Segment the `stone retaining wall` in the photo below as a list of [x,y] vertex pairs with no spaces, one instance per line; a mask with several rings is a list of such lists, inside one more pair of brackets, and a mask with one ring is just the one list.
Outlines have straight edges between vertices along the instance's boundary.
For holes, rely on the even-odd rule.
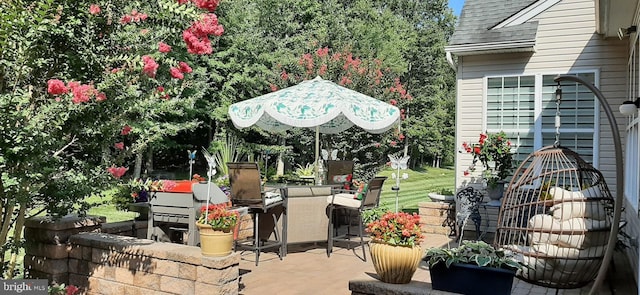
[[422,232],[427,233],[432,233],[448,235],[451,234],[455,224],[455,203],[435,202],[422,202],[418,204],[419,208],[419,214],[421,218],[421,224]]
[[[240,254],[236,253],[220,258],[202,256],[200,248],[172,243],[160,243],[145,239],[101,233],[100,226],[105,218],[93,217],[84,218],[70,217],[54,221],[46,218],[31,218],[25,224],[26,253],[24,263],[27,278],[42,278],[59,283],[72,284],[81,288],[81,294],[238,294]],[[121,223],[104,227],[106,231],[125,232],[129,229],[134,230],[136,223]]]

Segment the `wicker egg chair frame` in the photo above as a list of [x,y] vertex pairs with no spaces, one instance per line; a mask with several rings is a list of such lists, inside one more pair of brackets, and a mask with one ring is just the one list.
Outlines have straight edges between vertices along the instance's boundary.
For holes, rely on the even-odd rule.
[[517,274],[519,278],[528,282],[543,286],[561,289],[582,287],[593,281],[603,260],[610,230],[613,211],[613,200],[602,174],[585,161],[576,153],[564,147],[548,146],[532,153],[518,168],[504,196],[498,222],[497,244],[518,254],[527,267]]
[[[510,249],[521,257],[524,264],[529,266],[518,273],[518,277],[533,284],[560,289],[577,288],[594,282],[589,294],[597,294],[606,274],[616,243],[621,212],[624,185],[621,140],[615,117],[602,93],[593,85],[576,76],[562,75],[555,77],[555,82],[570,81],[580,83],[595,94],[608,118],[613,137],[616,160],[616,197],[613,198],[606,184],[602,173],[586,162],[576,153],[559,145],[558,140],[554,146],[545,147],[531,154],[517,169],[504,195],[499,213],[497,230],[494,242],[496,246]],[[557,95],[557,103],[561,101],[561,90]]]

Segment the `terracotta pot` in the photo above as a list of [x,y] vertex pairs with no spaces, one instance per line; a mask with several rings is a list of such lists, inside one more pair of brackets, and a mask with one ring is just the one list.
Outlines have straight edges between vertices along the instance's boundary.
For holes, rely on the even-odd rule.
[[208,225],[197,223],[196,224],[199,230],[201,251],[204,256],[219,257],[228,255],[232,252],[234,240],[234,233],[233,228],[225,229],[215,229]]
[[399,284],[405,284],[410,282],[418,266],[423,255],[423,252],[420,246],[409,247],[403,246],[395,246],[382,243],[372,242],[370,245],[370,251],[373,264],[377,274],[380,276],[380,280],[386,283]]

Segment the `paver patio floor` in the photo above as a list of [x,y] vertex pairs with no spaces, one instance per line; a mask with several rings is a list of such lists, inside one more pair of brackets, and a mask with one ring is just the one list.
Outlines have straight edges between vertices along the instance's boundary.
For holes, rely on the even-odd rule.
[[[243,252],[240,267],[240,294],[247,295],[282,294],[352,294],[348,286],[350,280],[365,274],[376,274],[367,248],[367,262],[361,261],[362,249],[357,247],[355,251],[335,246],[330,258],[326,254],[326,244],[307,244],[303,245],[289,245],[289,254],[281,261],[275,253],[261,253],[259,265],[255,267],[255,254],[251,252]],[[630,267],[617,265],[615,288],[613,293],[607,280],[598,294],[638,294]],[[512,291],[513,295],[538,294],[556,294],[556,290],[532,285],[516,279]],[[422,249],[438,246],[455,245],[446,235],[427,234]],[[430,283],[430,277],[426,264],[422,262],[412,280],[422,281]],[[557,294],[588,294],[591,286],[586,286],[581,289],[569,290],[560,290]],[[621,279],[627,275],[631,275],[631,279]]]

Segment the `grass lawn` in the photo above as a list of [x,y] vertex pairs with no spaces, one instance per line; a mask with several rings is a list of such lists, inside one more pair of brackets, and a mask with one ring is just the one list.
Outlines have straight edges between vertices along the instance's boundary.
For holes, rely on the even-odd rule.
[[[421,170],[401,170],[400,174],[405,173],[409,174],[409,179],[401,179],[400,183],[398,197],[399,209],[417,209],[419,202],[431,201],[427,195],[430,192],[436,192],[444,188],[448,188],[454,191],[454,170],[438,168],[427,167]],[[114,205],[108,203],[89,209],[89,215],[107,216],[107,222],[115,222],[127,220],[131,220],[136,217],[137,213],[119,210],[116,209]],[[396,192],[391,189],[396,183],[391,174],[397,171],[389,168],[388,168],[377,175],[382,176],[387,176],[382,192],[380,205],[386,207],[391,210],[395,210]],[[90,201],[96,203],[104,203],[105,200],[101,200],[98,198],[89,198]]]
[[[430,192],[436,192],[444,188],[454,190],[454,169],[447,169],[426,167],[422,170],[417,171],[411,170],[401,170],[400,174],[406,173],[409,175],[408,179],[401,179],[398,194],[398,198],[399,210],[406,209],[414,209],[418,208],[418,202],[431,201],[427,195]],[[396,192],[391,189],[395,184],[396,180],[392,178],[392,173],[397,171],[390,168],[386,169],[377,175],[389,177],[384,184],[381,198],[380,205],[395,211]]]

